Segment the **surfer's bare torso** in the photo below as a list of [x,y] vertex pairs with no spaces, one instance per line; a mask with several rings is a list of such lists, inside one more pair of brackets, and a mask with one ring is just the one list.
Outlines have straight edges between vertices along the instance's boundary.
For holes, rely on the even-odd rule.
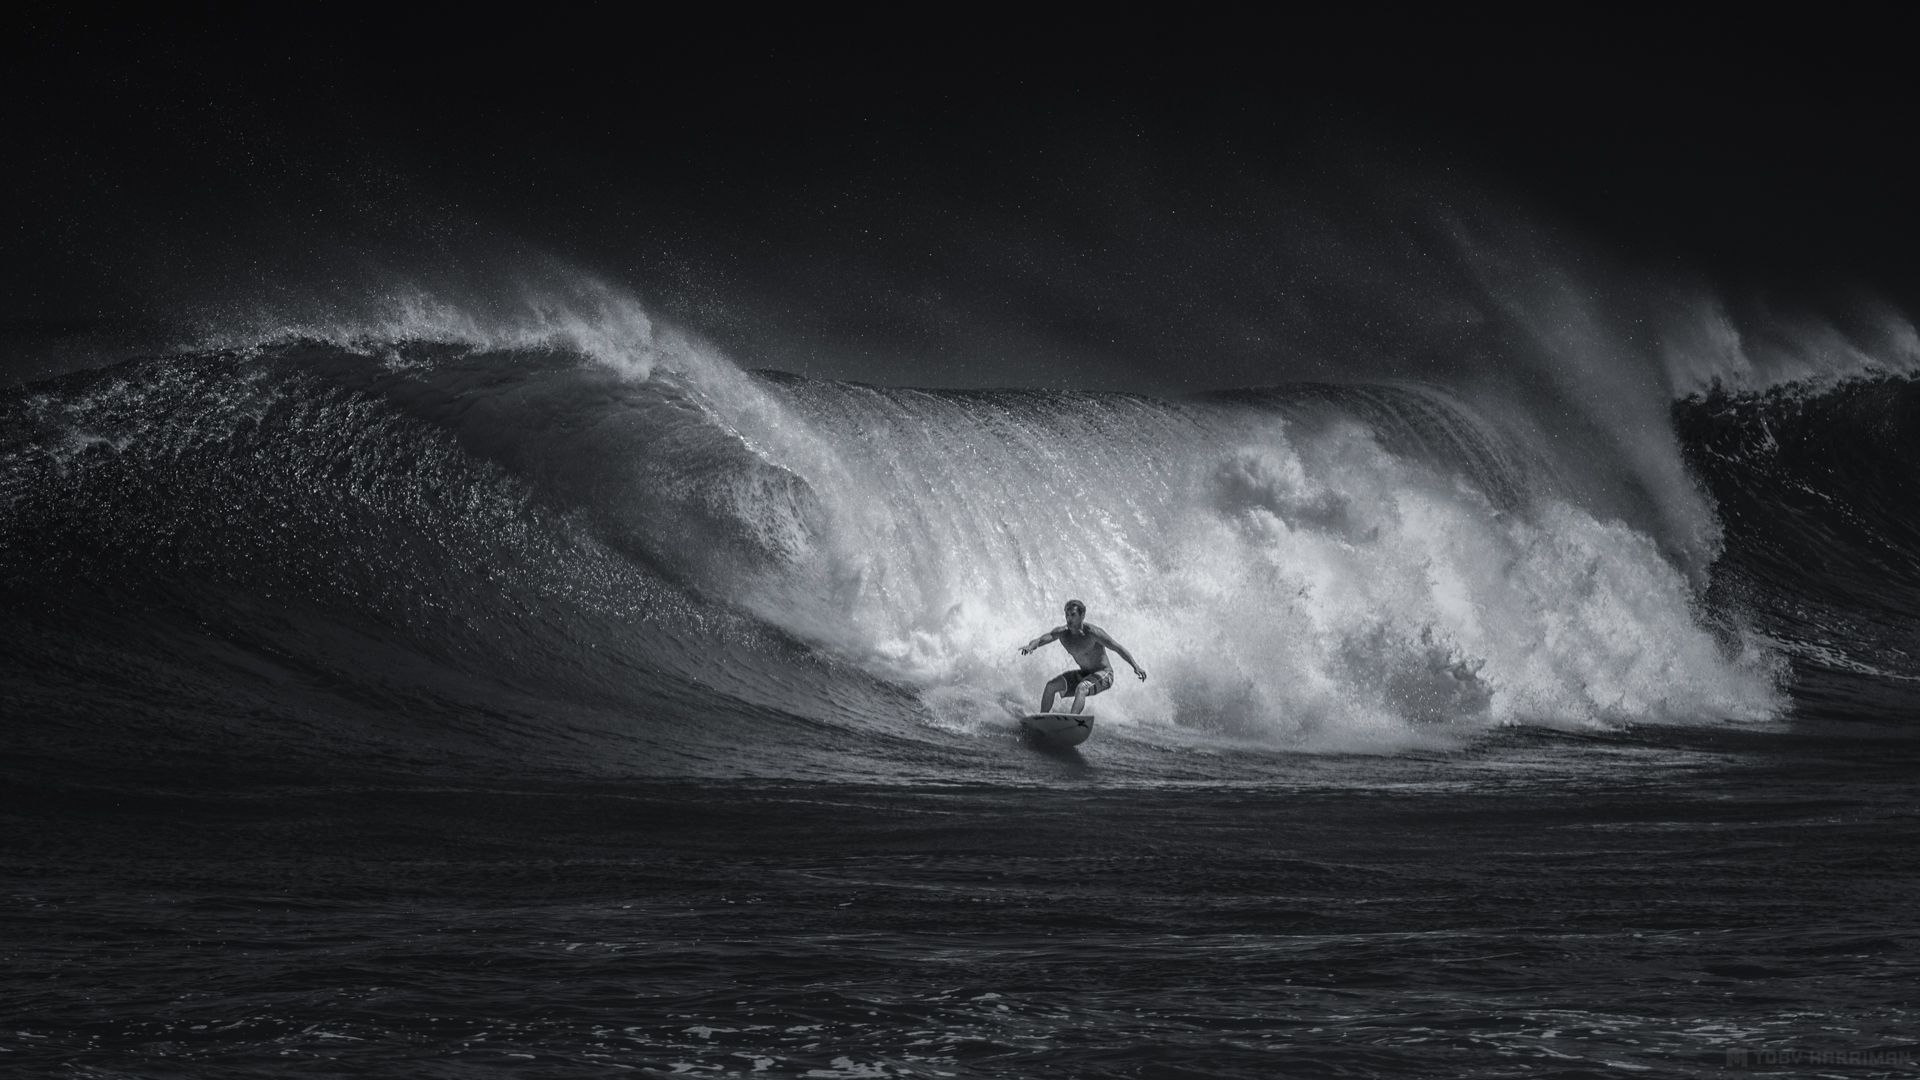
[[1093,671],[1112,668],[1104,641],[1106,634],[1093,624],[1085,624],[1078,629],[1063,625],[1052,631],[1052,635],[1069,653],[1084,671]]

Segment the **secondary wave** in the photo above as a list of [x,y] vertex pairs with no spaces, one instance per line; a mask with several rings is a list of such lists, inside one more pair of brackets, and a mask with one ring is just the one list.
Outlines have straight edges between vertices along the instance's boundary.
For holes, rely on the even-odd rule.
[[1920,678],[1920,628],[1912,617],[1920,605],[1920,534],[1909,513],[1920,493],[1920,385],[1907,376],[1886,376],[1773,387],[1763,394],[1717,390],[1677,404],[1674,415],[1694,466],[1711,484],[1728,525],[1729,541],[1716,584],[1749,608],[1760,626],[1802,664],[1907,682]]

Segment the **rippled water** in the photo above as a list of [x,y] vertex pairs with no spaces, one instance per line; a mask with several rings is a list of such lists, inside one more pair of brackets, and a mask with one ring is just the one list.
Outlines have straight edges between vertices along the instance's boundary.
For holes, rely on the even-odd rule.
[[1033,758],[1044,788],[729,783],[132,795],[16,782],[0,819],[5,890],[0,1067],[10,1075],[169,1077],[404,1075],[1212,1076],[1373,1075],[1585,1076],[1639,1068],[1661,1075],[1723,1075],[1728,1066],[1798,1075],[1795,1053],[1914,1054],[1916,943],[1912,740],[1693,734],[1664,742],[1519,740],[1443,760],[1303,757],[1269,784],[1113,790],[1094,758]]

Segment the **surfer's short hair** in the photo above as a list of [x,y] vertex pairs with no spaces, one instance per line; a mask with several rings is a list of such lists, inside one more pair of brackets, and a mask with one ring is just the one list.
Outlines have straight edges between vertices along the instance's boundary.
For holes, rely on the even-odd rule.
[[1085,603],[1077,599],[1068,599],[1065,604],[1065,610],[1070,613],[1077,609],[1083,616],[1086,612],[1086,607]]

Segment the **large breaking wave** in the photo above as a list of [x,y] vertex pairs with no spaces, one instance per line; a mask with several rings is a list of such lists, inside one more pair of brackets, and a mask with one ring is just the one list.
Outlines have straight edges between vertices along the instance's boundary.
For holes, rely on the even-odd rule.
[[[586,309],[531,306],[498,321],[418,300],[352,324],[252,327],[198,347],[14,388],[1,404],[0,507],[10,696],[33,714],[20,745],[48,761],[206,754],[296,771],[327,759],[420,768],[460,761],[675,775],[968,776],[1001,769],[1012,721],[1065,659],[1016,655],[1073,595],[1152,672],[1100,699],[1111,759],[1163,771],[1245,768],[1263,752],[1460,746],[1495,728],[1766,721],[1782,711],[1782,658],[1820,635],[1753,626],[1754,594],[1787,595],[1792,553],[1771,564],[1735,537],[1744,587],[1722,596],[1708,583],[1723,546],[1715,504],[1664,422],[1649,448],[1598,420],[1559,425],[1515,394],[1380,378],[1168,399],[1072,391],[933,391],[748,373],[696,339],[656,326],[633,302],[603,289]],[[1722,406],[1681,433],[1717,446],[1768,424]],[[1760,487],[1710,475],[1723,488],[1772,508]]]

